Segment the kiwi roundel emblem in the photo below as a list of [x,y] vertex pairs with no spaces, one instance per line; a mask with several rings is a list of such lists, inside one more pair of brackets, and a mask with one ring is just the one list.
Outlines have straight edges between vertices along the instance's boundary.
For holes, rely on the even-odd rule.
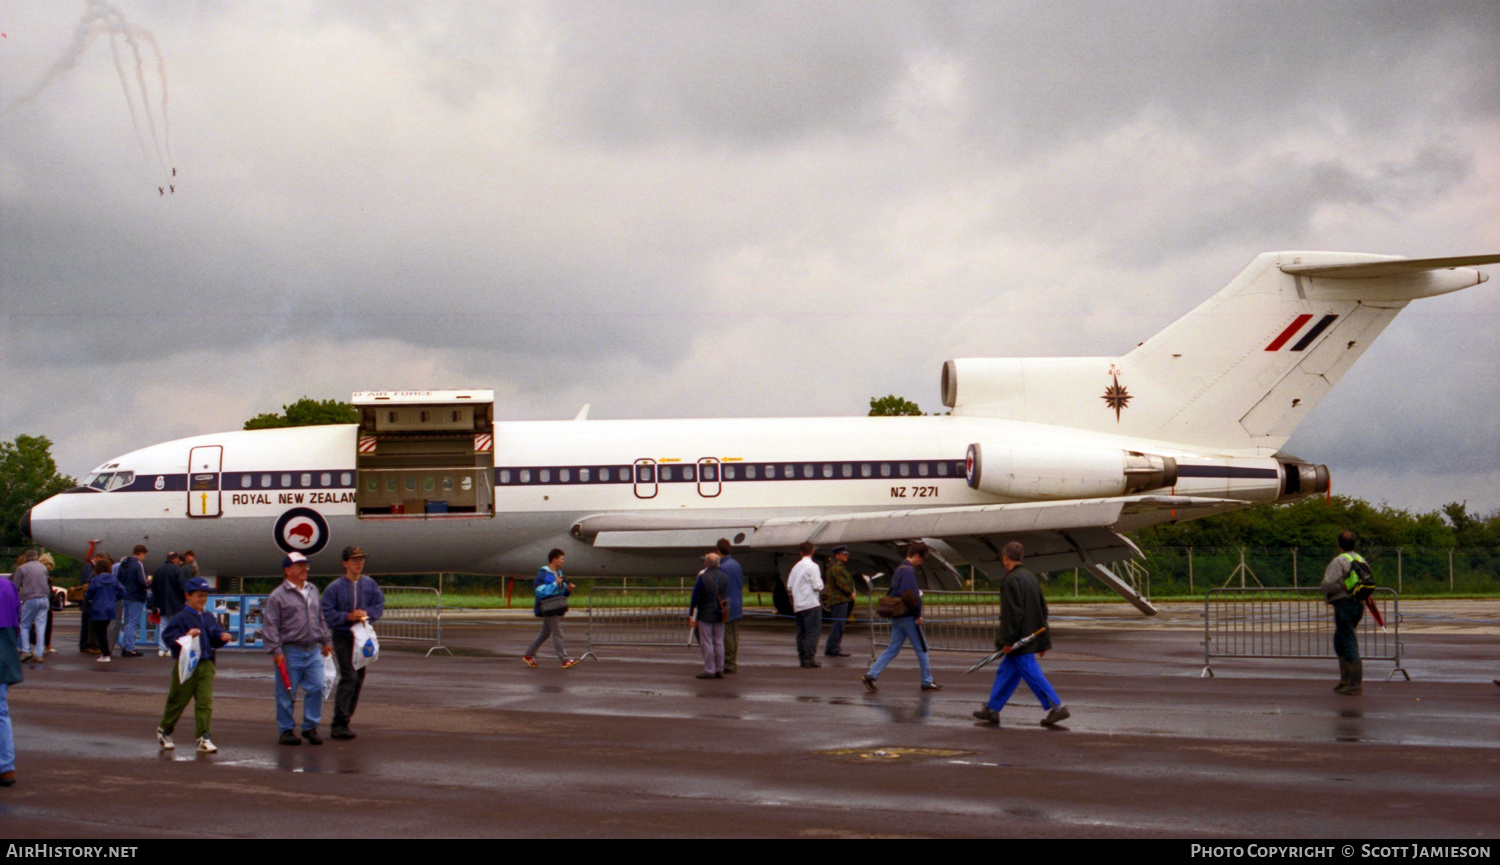
[[279,547],[287,552],[297,552],[310,556],[319,552],[325,548],[328,542],[330,533],[326,522],[320,512],[307,508],[294,508],[285,512],[278,520],[274,529],[274,537]]

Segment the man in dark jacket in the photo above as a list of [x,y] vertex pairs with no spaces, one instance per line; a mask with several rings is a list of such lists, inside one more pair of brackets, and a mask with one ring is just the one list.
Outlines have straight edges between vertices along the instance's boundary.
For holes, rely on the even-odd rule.
[[[1004,653],[989,700],[974,716],[993,725],[998,725],[1000,712],[1023,678],[1048,714],[1040,723],[1045,726],[1052,726],[1069,717],[1070,713],[1043,674],[1036,659],[1051,647],[1047,623],[1048,609],[1036,577],[1021,564],[1025,550],[1021,543],[1013,541],[1003,547],[1001,557],[1007,572],[1002,583],[1000,627],[995,646]],[[1028,637],[1032,638],[1022,646],[1015,645]]]
[[335,698],[331,738],[343,740],[354,739],[356,735],[349,727],[356,709],[368,666],[354,667],[355,640],[352,627],[359,622],[372,623],[383,616],[384,594],[375,579],[363,573],[368,557],[359,546],[348,546],[342,551],[341,559],[345,572],[344,578],[331,582],[321,597],[321,611],[331,634],[339,676]]
[[122,559],[117,577],[120,588],[120,597],[123,607],[120,633],[121,657],[139,657],[140,653],[135,650],[142,611],[146,603],[148,586],[144,564],[144,560],[148,551],[146,547],[138,544],[134,548],[132,555]]
[[721,538],[717,542],[717,551],[720,557],[720,567],[727,579],[726,595],[729,605],[729,614],[724,631],[724,658],[723,673],[728,674],[735,674],[737,669],[738,625],[743,615],[743,572],[740,564],[731,557],[732,548],[728,539]]
[[164,638],[164,630],[167,623],[186,606],[185,589],[187,578],[180,565],[182,558],[174,551],[169,553],[163,564],[154,572],[150,587],[150,608],[159,616],[158,639],[158,657],[169,656],[168,645]]

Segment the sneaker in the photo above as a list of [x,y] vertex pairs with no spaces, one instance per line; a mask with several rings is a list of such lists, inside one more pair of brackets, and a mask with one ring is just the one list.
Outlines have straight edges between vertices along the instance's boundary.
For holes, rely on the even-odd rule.
[[207,736],[196,739],[197,751],[200,753],[216,753],[218,749]]
[[522,656],[522,661],[530,667],[534,668],[538,666],[536,661],[533,656]]
[[101,654],[96,660],[96,662],[103,663],[107,663],[111,662],[111,656],[109,655]]
[[324,741],[316,734],[316,728],[303,729],[301,736],[311,745],[321,745]]
[[142,657],[142,654],[140,652],[133,650],[123,650],[121,654],[122,657],[132,657],[130,658]]
[[170,653],[165,650],[158,650],[157,654],[158,658],[169,657]]
[[569,658],[562,662],[561,666],[565,669],[570,668],[580,663],[579,659]]
[[356,738],[356,734],[346,727],[333,727],[330,734],[331,738],[338,740],[350,740]]
[[21,662],[25,662],[33,659],[34,655],[29,651],[25,651],[20,653],[18,660]]
[[992,726],[998,726],[1000,718],[999,713],[985,705],[972,713],[975,718],[985,722]]
[[921,690],[925,692],[932,691],[939,691],[943,689],[942,685],[935,682],[922,683]]
[[294,731],[289,730],[281,732],[278,741],[281,745],[297,746],[301,744],[301,740]]
[[169,733],[158,727],[156,733],[160,749],[165,750],[171,750],[176,747]]
[[862,676],[862,681],[867,690],[871,692],[877,692],[878,688],[876,684],[876,679],[868,675]]
[[56,654],[56,650],[49,646],[45,650],[45,654]]
[[1070,717],[1070,711],[1063,705],[1058,705],[1050,710],[1048,714],[1040,723],[1044,726],[1053,726]]

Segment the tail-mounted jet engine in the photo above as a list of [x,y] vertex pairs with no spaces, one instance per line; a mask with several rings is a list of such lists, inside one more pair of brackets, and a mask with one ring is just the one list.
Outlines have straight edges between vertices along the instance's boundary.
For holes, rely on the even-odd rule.
[[1276,500],[1279,503],[1297,501],[1313,495],[1329,493],[1331,483],[1331,478],[1327,465],[1315,465],[1296,459],[1277,455],[1282,474],[1281,490]]
[[1177,485],[1177,461],[1170,457],[1111,448],[986,445],[975,443],[968,446],[966,468],[967,482],[972,489],[1015,500],[1042,500],[1113,497]]

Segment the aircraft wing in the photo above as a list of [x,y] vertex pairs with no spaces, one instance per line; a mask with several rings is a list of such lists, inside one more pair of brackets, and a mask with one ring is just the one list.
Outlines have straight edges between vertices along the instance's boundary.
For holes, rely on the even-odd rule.
[[1242,503],[1202,497],[1145,495],[1100,499],[871,511],[837,512],[795,517],[691,517],[672,514],[599,514],[582,518],[572,528],[572,535],[597,547],[615,549],[681,549],[713,546],[719,537],[729,537],[737,545],[757,549],[794,549],[804,541],[820,545],[900,541],[927,538],[956,538],[1106,528],[1117,524],[1123,516],[1170,509],[1190,509]]
[[646,514],[603,514],[582,518],[573,528],[574,536],[606,549],[710,549],[720,537],[730,538],[736,545],[758,550],[792,550],[805,541],[824,547],[840,544],[877,543],[924,540],[945,558],[967,561],[992,579],[1000,577],[999,550],[1007,541],[1018,540],[1027,546],[1027,564],[1038,571],[1083,567],[1148,614],[1156,611],[1131,587],[1105,567],[1112,562],[1141,556],[1137,547],[1113,529],[1124,515],[1161,510],[1212,507],[1225,503],[1218,499],[1155,495],[1051,502],[830,513],[807,516],[760,518],[699,518]]

